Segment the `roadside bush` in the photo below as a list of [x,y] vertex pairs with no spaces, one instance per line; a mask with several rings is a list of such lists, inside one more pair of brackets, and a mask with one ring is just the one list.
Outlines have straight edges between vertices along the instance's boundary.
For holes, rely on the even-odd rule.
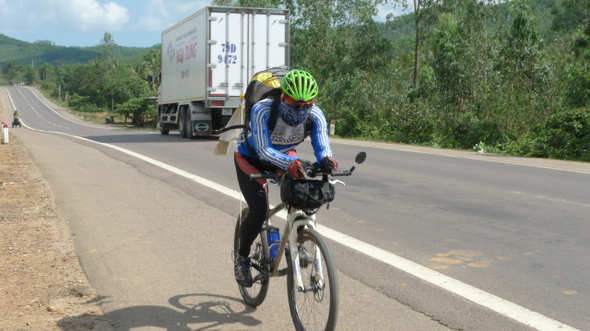
[[57,83],[53,81],[45,80],[44,80],[41,86],[41,89],[45,91],[50,95],[56,95],[59,88]]
[[85,112],[93,113],[102,112],[106,111],[106,110],[93,103],[91,103],[87,100],[91,97],[85,96],[81,96],[75,93],[70,96],[68,103],[68,106],[73,109],[78,111]]
[[89,97],[81,96],[75,93],[73,93],[69,99],[68,106],[74,109],[79,110],[85,105]]
[[136,125],[140,124],[146,127],[155,126],[157,115],[157,110],[155,105],[140,97],[141,98],[134,98],[130,99],[122,104],[116,106],[116,112],[124,118],[126,123],[129,118],[132,124]]
[[505,153],[514,155],[574,160],[590,161],[590,109],[584,108],[559,111],[537,126],[530,132],[521,136],[516,140],[506,144],[504,149]]
[[505,142],[505,137],[498,124],[493,122],[480,120],[480,119],[470,114],[465,114],[459,121],[453,131],[455,143],[458,145],[454,147],[465,149],[471,149],[476,145],[482,143],[488,146],[495,146]]
[[574,63],[568,66],[564,72],[564,76],[566,77],[565,92],[566,99],[569,105],[573,107],[585,107],[590,105],[590,65],[581,63]]
[[389,134],[389,140],[395,142],[413,144],[426,144],[431,140],[435,127],[435,119],[430,115],[423,111],[413,108],[406,108],[394,113],[391,120],[391,124],[392,130]]

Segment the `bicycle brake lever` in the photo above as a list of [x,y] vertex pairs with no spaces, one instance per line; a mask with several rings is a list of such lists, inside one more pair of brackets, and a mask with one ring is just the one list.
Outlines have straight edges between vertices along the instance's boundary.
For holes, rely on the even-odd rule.
[[275,186],[279,186],[279,183],[277,182],[272,181],[268,181],[264,184],[263,185],[264,190],[267,186],[271,184]]
[[333,185],[338,184],[342,184],[343,186],[347,185],[345,183],[339,180],[335,180],[332,179],[328,181]]

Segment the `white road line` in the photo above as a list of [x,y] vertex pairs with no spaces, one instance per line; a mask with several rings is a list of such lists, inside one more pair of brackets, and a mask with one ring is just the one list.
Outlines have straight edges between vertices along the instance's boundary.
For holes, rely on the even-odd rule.
[[12,105],[13,109],[13,111],[16,111],[17,110],[12,99],[10,94],[8,90],[6,90],[7,93],[9,97],[9,99]]
[[527,196],[543,200],[548,200],[548,201],[564,203],[574,205],[590,208],[590,204],[581,203],[567,200],[565,199],[561,199],[553,198],[546,196],[538,195],[527,193],[516,191],[512,191],[509,193],[520,195]]
[[[56,111],[35,94],[35,92],[29,87],[25,87],[30,90],[34,96],[50,110],[52,111],[59,116],[72,123],[83,126],[92,127],[96,128],[101,126],[91,125],[87,125],[89,124],[75,122],[70,119],[67,118],[61,114]],[[28,101],[26,97],[23,93],[19,91],[23,97],[24,99]]]
[[[505,316],[540,331],[552,331],[556,330],[579,331],[574,328],[540,314],[464,283],[379,248],[319,224],[317,229],[326,237],[368,256],[390,265],[414,276]],[[117,146],[59,132],[50,132],[74,138],[93,143],[116,150],[191,180],[199,184],[206,186],[230,197],[241,201],[242,197],[241,193],[201,177],[159,161]],[[284,211],[276,215],[281,218],[286,219],[286,214]]]
[[535,329],[544,331],[567,330],[572,331],[576,329],[506,300],[462,282],[437,272],[384,250],[318,224],[318,230],[326,237],[334,240],[339,243],[406,272],[412,275],[460,296],[473,302]]
[[[557,330],[580,331],[574,328],[540,314],[464,283],[374,246],[319,224],[318,229],[324,236],[359,252],[383,262],[430,283],[498,313],[540,331],[553,331]],[[241,193],[201,177],[140,154],[114,145],[98,142],[88,139],[64,133],[39,130],[33,130],[37,131],[58,134],[93,143],[116,150],[191,180],[199,184],[206,186],[230,197],[241,201]],[[282,212],[276,216],[286,219],[286,213]]]

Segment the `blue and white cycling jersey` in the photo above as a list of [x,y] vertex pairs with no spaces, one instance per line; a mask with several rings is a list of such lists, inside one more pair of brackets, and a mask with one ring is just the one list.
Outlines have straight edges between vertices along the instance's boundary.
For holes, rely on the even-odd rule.
[[[284,122],[279,114],[273,133],[269,132],[269,122],[272,99],[265,99],[255,104],[251,111],[250,132],[247,139],[249,143],[255,150],[258,155],[252,155],[248,149],[244,140],[244,130],[238,137],[236,143],[236,152],[242,155],[253,157],[266,161],[274,165],[280,169],[286,170],[293,161],[300,158],[285,155],[304,140],[305,122],[297,126],[289,126]],[[310,136],[314,153],[319,164],[325,156],[333,157],[329,142],[326,119],[322,111],[318,106],[314,104],[311,110],[311,115],[313,124]]]

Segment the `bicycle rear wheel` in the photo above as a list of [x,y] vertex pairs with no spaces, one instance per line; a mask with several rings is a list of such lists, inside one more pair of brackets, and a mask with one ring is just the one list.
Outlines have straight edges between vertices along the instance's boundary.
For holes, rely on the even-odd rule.
[[[246,304],[252,307],[256,307],[264,302],[269,286],[269,280],[262,246],[261,237],[259,236],[252,245],[250,254],[251,264],[251,271],[253,279],[253,287],[244,287],[238,284],[239,290]],[[234,240],[234,252],[236,256],[240,246],[240,227],[242,220],[248,215],[248,208],[244,208],[238,217],[235,229]]]
[[299,233],[298,241],[299,247],[303,247],[314,262],[306,266],[301,265],[301,278],[306,291],[298,291],[294,286],[293,268],[291,259],[287,257],[288,267],[288,277],[287,282],[290,311],[296,330],[334,330],[336,325],[339,301],[337,276],[335,264],[330,250],[324,238],[316,231],[312,229],[305,229]]

